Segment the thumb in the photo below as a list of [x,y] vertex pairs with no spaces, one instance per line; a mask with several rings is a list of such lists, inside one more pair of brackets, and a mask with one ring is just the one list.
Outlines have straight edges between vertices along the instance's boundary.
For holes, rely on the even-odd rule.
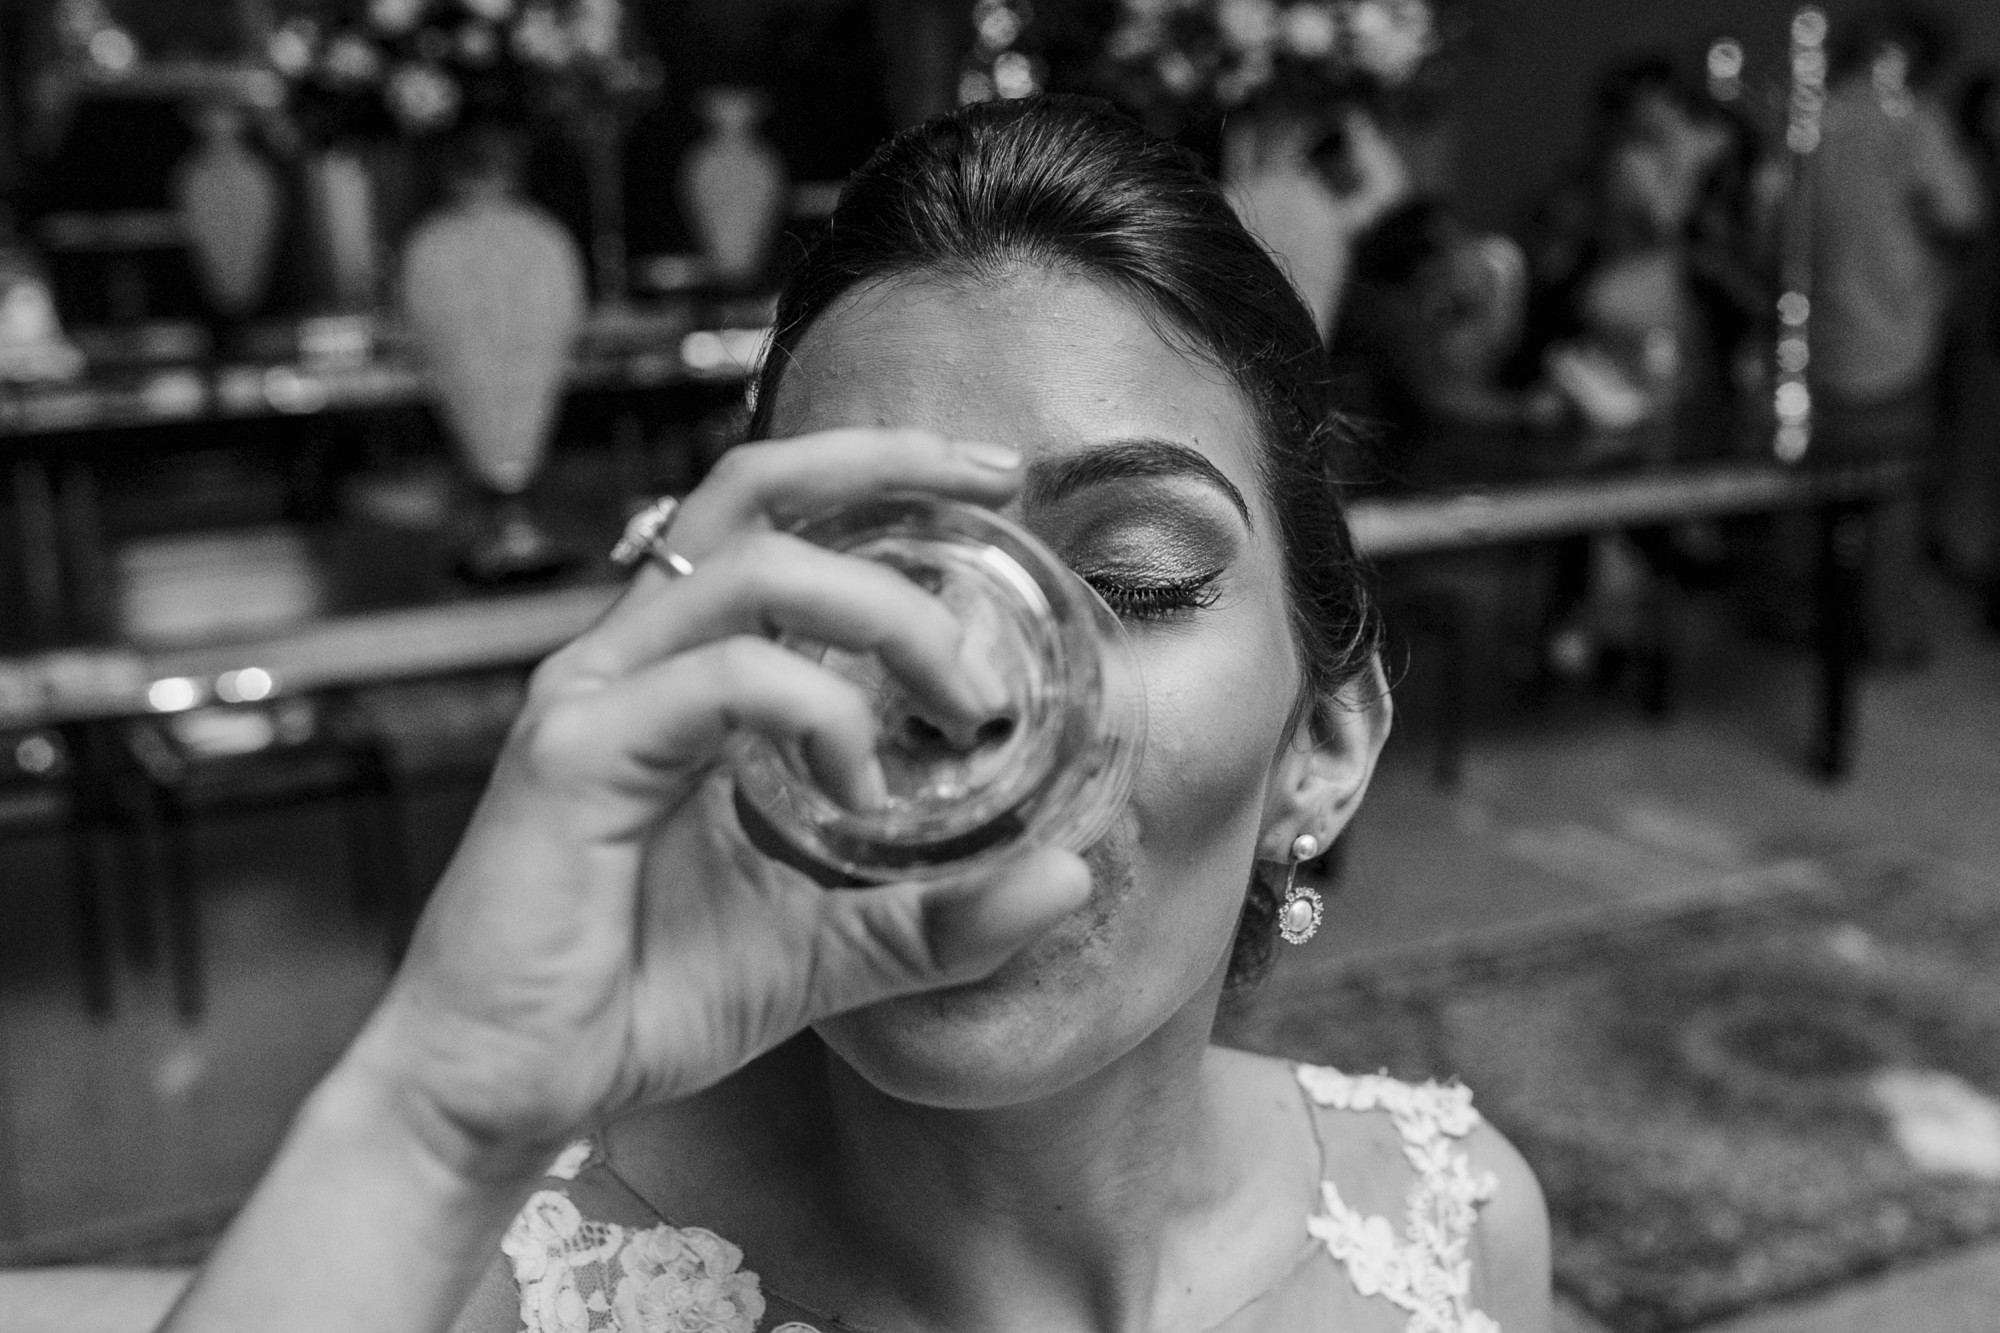
[[932,889],[924,905],[924,926],[930,951],[939,970],[953,980],[969,980],[992,971],[1064,917],[1082,907],[1090,895],[1091,875],[1082,858],[1061,850],[1044,849],[1011,865],[992,882],[943,886]]
[[1067,851],[1041,848],[981,880],[948,884],[900,884],[865,890],[828,892],[823,900],[826,913],[811,1005],[818,1018],[899,995],[969,982],[985,976],[1089,900],[1091,875],[1082,858]]

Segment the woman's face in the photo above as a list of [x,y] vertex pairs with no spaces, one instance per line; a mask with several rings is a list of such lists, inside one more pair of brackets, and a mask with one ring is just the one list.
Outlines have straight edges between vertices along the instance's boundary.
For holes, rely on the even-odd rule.
[[922,1103],[963,1107],[1008,1105],[1070,1086],[1131,1050],[1217,980],[1228,953],[1302,680],[1288,618],[1276,519],[1258,478],[1259,433],[1243,396],[1222,372],[1167,343],[1127,297],[1090,280],[1025,268],[1003,279],[959,282],[916,276],[857,289],[820,317],[797,349],[773,402],[772,433],[785,436],[844,426],[924,427],[952,437],[1007,443],[1025,454],[1027,486],[1010,511],[1121,611],[1143,666],[1149,733],[1133,797],[1116,830],[1088,855],[1094,883],[1090,902],[987,981],[878,1005],[820,1025],[824,1040],[884,1093]]

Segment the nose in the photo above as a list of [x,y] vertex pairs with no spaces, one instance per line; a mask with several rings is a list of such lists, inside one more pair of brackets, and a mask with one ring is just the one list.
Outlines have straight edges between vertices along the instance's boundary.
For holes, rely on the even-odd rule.
[[899,745],[913,758],[963,756],[980,749],[1003,744],[1013,735],[1017,722],[1009,714],[995,714],[982,719],[955,720],[910,711],[905,714],[898,732]]

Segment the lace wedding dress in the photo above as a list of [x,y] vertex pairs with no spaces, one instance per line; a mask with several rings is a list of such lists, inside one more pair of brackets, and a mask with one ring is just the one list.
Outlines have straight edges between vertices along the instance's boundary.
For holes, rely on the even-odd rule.
[[[764,1290],[739,1248],[711,1231],[668,1223],[636,1227],[587,1218],[571,1200],[565,1183],[604,1164],[594,1141],[582,1141],[565,1151],[551,1170],[549,1186],[532,1195],[502,1242],[518,1288],[523,1333],[857,1333],[838,1321]],[[1492,1175],[1475,1172],[1460,1142],[1480,1123],[1468,1090],[1456,1085],[1408,1084],[1380,1075],[1351,1076],[1328,1068],[1301,1065],[1294,1072],[1316,1115],[1381,1113],[1391,1119],[1412,1172],[1401,1231],[1387,1218],[1350,1208],[1333,1179],[1322,1180],[1319,1211],[1300,1220],[1314,1256],[1368,1301],[1385,1303],[1403,1316],[1406,1333],[1499,1333],[1499,1325],[1471,1304],[1472,1264],[1467,1250],[1480,1207],[1496,1192]]]

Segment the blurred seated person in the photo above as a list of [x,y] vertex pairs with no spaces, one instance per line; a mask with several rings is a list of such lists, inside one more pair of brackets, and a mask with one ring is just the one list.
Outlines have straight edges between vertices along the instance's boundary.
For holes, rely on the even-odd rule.
[[1749,184],[1755,153],[1749,130],[1689,82],[1665,59],[1645,59],[1614,70],[1600,86],[1594,147],[1583,169],[1542,208],[1531,245],[1533,290],[1523,355],[1544,366],[1591,426],[1619,431],[1726,398],[1737,355],[1766,297],[1767,286],[1759,277]]
[[[1976,239],[1984,213],[1978,172],[1931,87],[1949,43],[1940,24],[1914,9],[1892,8],[1867,13],[1834,32],[1832,74],[1819,147],[1811,160],[1813,191],[1813,299],[1811,376],[1817,410],[1814,449],[1827,458],[1929,458],[1936,436],[1936,381],[1957,262]],[[1888,664],[1914,664],[1926,655],[1927,635],[1916,585],[1922,538],[1920,502],[1913,496],[1878,507],[1872,518],[1864,618],[1869,658]]]
[[[1513,374],[1540,372],[1571,405],[1585,436],[1578,462],[1637,451],[1713,452],[1730,440],[1733,395],[1759,311],[1770,299],[1760,268],[1751,184],[1756,154],[1751,132],[1663,59],[1649,58],[1614,69],[1600,85],[1593,148],[1584,166],[1542,209],[1533,232],[1528,324]],[[1612,674],[1639,636],[1643,582],[1649,575],[1694,588],[1714,586],[1730,568],[1720,533],[1708,527],[1648,527],[1606,539],[1576,538],[1557,543],[1544,619],[1543,662],[1553,675],[1575,679]]]
[[1374,423],[1402,445],[1442,434],[1510,434],[1523,428],[1552,426],[1562,418],[1563,404],[1546,387],[1511,385],[1502,373],[1520,345],[1527,288],[1525,258],[1517,244],[1503,235],[1471,233],[1440,201],[1424,199],[1403,205],[1359,240],[1354,252],[1352,279],[1333,344],[1334,358],[1354,388],[1350,410]]

